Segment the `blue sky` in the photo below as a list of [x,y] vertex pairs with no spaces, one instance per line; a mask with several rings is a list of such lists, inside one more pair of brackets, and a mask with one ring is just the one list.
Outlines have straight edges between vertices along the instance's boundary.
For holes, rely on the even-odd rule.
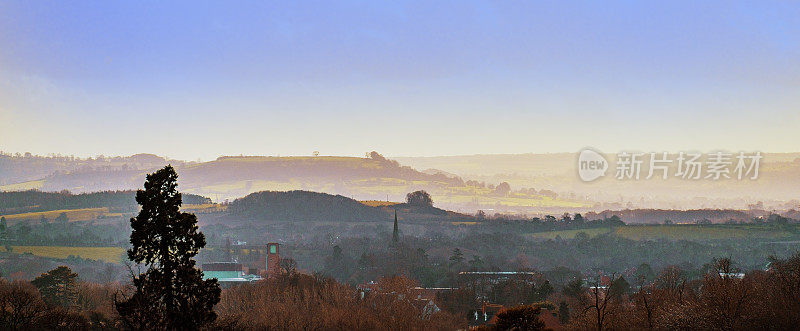
[[88,2],[4,1],[0,3],[0,149],[9,152],[124,155],[145,152],[186,159],[212,159],[220,155],[307,155],[316,150],[329,155],[360,155],[374,149],[388,155],[441,155],[491,153],[574,152],[587,145],[609,152],[634,149],[647,151],[716,150],[800,151],[800,4],[794,2],[672,1],[660,3],[623,2],[494,2],[472,1],[432,2],[321,1],[317,2]]

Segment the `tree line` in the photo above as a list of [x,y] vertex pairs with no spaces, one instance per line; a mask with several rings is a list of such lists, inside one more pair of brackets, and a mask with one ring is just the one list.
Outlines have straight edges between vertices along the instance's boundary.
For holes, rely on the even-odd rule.
[[[34,190],[22,191],[0,192],[0,214],[9,214],[69,209],[97,208],[106,207],[113,211],[122,212],[135,212],[138,208],[134,198],[136,192],[131,190],[123,191],[108,191],[74,194],[68,191],[54,192],[45,192]],[[199,204],[210,203],[211,199],[197,195],[186,194],[183,201],[188,204]]]

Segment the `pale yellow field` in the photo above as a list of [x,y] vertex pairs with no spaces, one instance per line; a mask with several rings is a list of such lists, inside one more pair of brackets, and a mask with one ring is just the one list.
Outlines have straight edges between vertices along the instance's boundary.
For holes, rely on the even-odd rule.
[[382,201],[374,200],[369,200],[365,201],[358,201],[361,203],[365,205],[373,207],[386,206],[390,206],[395,205],[400,203],[396,202]]
[[38,180],[36,181],[31,181],[19,183],[0,186],[0,191],[23,191],[36,189],[40,189],[44,186],[45,180]]
[[185,212],[196,213],[204,213],[221,212],[227,210],[227,205],[216,204],[210,203],[212,204],[184,204],[181,209],[181,210]]
[[[121,263],[122,255],[125,251],[122,247],[80,247],[58,246],[12,246],[12,252],[19,254],[29,253],[38,256],[52,258],[65,259],[71,255],[85,259],[100,260],[111,263]],[[4,246],[0,246],[0,251],[4,252],[6,251]]]

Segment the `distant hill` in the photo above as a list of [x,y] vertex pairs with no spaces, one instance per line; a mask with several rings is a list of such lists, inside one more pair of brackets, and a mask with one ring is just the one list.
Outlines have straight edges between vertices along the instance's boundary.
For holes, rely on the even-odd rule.
[[243,198],[237,199],[228,206],[228,212],[231,216],[242,219],[273,221],[315,222],[339,222],[388,221],[392,219],[394,211],[398,211],[398,218],[404,221],[443,221],[447,222],[473,220],[473,217],[429,206],[414,206],[402,203],[385,204],[371,207],[370,202],[361,202],[339,195],[297,190],[295,191],[268,191],[253,193]]
[[96,171],[106,172],[149,169],[161,167],[169,163],[178,166],[188,162],[176,160],[171,160],[151,154],[140,154],[124,157],[119,156],[113,157],[78,158],[71,156],[42,156],[19,153],[15,155],[0,153],[0,185],[5,185],[35,181],[68,173],[90,173]]
[[[268,156],[225,156],[209,162],[181,162],[147,154],[124,157],[89,159],[77,159],[61,157],[13,156],[3,155],[0,164],[0,173],[14,173],[1,187],[0,191],[35,190],[57,192],[65,189],[74,192],[133,190],[141,187],[146,175],[171,162],[179,174],[178,182],[180,191],[209,197],[216,202],[231,201],[255,192],[299,190],[332,193],[361,200],[402,201],[407,193],[418,190],[426,190],[433,196],[436,207],[473,214],[477,209],[490,209],[496,211],[516,209],[538,212],[559,213],[592,206],[594,202],[560,198],[552,193],[515,186],[499,194],[490,184],[464,180],[457,176],[437,170],[419,171],[373,152],[369,157],[309,156],[272,157]],[[29,166],[37,171],[24,170]]]
[[320,222],[348,222],[371,221],[384,221],[389,219],[389,214],[378,208],[365,205],[355,200],[340,195],[303,191],[291,191],[285,192],[265,191],[250,194],[243,198],[237,199],[228,205],[228,211],[231,215],[239,218],[270,221],[288,221],[303,222],[307,221]]

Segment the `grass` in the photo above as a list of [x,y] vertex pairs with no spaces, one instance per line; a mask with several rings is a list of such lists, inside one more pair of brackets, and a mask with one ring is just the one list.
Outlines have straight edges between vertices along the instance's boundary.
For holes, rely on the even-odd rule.
[[10,222],[20,222],[24,221],[26,222],[39,221],[43,215],[49,222],[51,222],[63,212],[66,214],[70,222],[77,221],[86,221],[95,219],[99,216],[107,216],[122,215],[118,214],[109,213],[108,208],[103,208],[90,208],[80,209],[58,210],[39,212],[35,212],[7,215],[2,216]]
[[[65,259],[71,256],[79,257],[85,259],[100,260],[111,263],[122,263],[122,254],[126,251],[120,247],[82,247],[60,246],[12,246],[12,252],[19,254],[29,253],[36,256],[60,259]],[[0,251],[5,252],[6,248],[0,245]]]

